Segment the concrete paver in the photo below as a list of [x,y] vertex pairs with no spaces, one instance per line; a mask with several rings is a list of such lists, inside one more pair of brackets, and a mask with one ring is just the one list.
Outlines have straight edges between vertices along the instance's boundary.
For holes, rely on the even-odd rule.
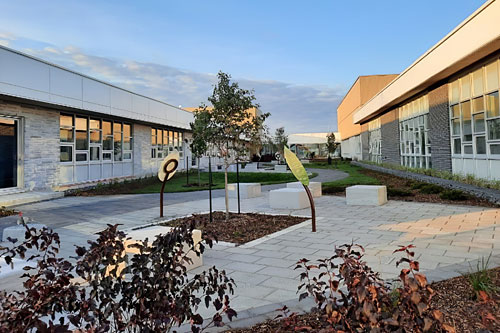
[[[366,254],[364,258],[368,265],[380,272],[383,278],[394,279],[401,268],[394,267],[398,256],[392,253],[398,246],[414,243],[417,256],[423,271],[431,281],[452,277],[468,271],[470,263],[474,267],[476,261],[491,254],[490,265],[500,265],[500,209],[478,207],[392,201],[383,206],[347,206],[343,197],[324,196],[315,200],[318,232],[312,234],[310,223],[293,228],[257,243],[238,247],[217,245],[211,249],[206,249],[204,265],[191,273],[196,273],[213,265],[223,268],[237,282],[236,297],[231,301],[235,308],[242,312],[242,319],[263,314],[262,309],[272,308],[268,312],[297,300],[298,272],[293,270],[295,262],[304,257],[311,259],[323,258],[332,255],[334,247],[353,241],[365,246]],[[95,238],[94,232],[104,228],[107,223],[123,223],[123,230],[157,221],[158,209],[155,205],[139,205],[140,200],[132,197],[126,201],[138,203],[134,210],[123,208],[103,208],[105,212],[100,219],[99,214],[89,214],[80,220],[79,215],[72,215],[73,205],[89,208],[94,204],[99,207],[119,203],[120,198],[67,198],[31,205],[25,210],[36,219],[38,211],[46,219],[52,209],[69,209],[63,218],[69,221],[57,220],[52,227],[62,235],[62,254],[68,256],[73,254],[73,244],[85,245],[88,239]],[[295,211],[271,209],[268,204],[268,194],[265,190],[262,197],[241,200],[241,211],[309,216],[309,208]],[[167,200],[166,217],[178,217],[209,210],[207,200],[203,199],[179,202]],[[20,285],[16,275],[2,276],[2,286],[8,289]],[[216,196],[213,201],[214,209],[219,210],[224,208],[224,198]],[[230,203],[232,211],[236,210],[236,202],[233,198]],[[141,196],[143,201],[153,198]]]

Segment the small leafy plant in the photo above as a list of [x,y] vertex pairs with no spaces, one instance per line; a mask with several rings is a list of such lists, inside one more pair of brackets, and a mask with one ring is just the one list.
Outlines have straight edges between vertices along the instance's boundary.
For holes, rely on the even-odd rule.
[[[58,256],[60,241],[58,234],[46,228],[39,230],[26,227],[25,241],[10,248],[0,247],[0,255],[7,263],[12,265],[14,256],[37,262],[36,267],[25,267],[23,290],[9,294],[5,292],[0,292],[0,332],[36,331],[41,332],[70,332],[70,328],[83,332],[166,332],[184,323],[190,323],[192,332],[200,332],[212,325],[221,326],[224,314],[231,320],[237,314],[230,306],[229,295],[234,293],[234,281],[214,267],[192,277],[188,276],[186,265],[193,261],[187,256],[191,252],[201,256],[206,244],[211,247],[215,238],[204,232],[204,243],[194,244],[192,233],[196,223],[186,223],[163,235],[158,236],[150,242],[146,240],[130,246],[135,252],[130,256],[125,252],[126,234],[118,230],[118,225],[110,225],[99,233],[97,241],[89,241],[89,248],[76,247],[76,265]],[[202,305],[214,309],[215,313],[207,325],[197,310]],[[75,276],[79,277],[82,282],[76,282]],[[35,254],[28,256],[35,249]],[[18,241],[11,239],[14,244]]]
[[476,294],[476,298],[479,298],[481,292],[488,294],[498,290],[498,288],[493,281],[493,278],[488,268],[491,255],[486,259],[483,257],[479,260],[475,269],[473,269],[471,265],[469,273],[464,276],[467,278]]
[[437,185],[433,184],[423,184],[419,189],[420,192],[424,194],[438,194],[442,192],[443,190],[443,188]]
[[414,254],[412,245],[401,247],[394,252],[402,252],[406,255],[397,262],[397,266],[405,262],[409,267],[401,270],[399,277],[400,286],[391,290],[387,284],[362,259],[365,250],[360,245],[346,244],[334,249],[334,255],[329,258],[321,259],[315,264],[306,259],[298,261],[296,268],[302,270],[300,275],[301,283],[298,288],[299,300],[312,296],[323,315],[324,320],[330,324],[333,331],[338,332],[456,332],[451,326],[443,323],[443,316],[441,312],[431,307],[430,300],[434,292],[427,283],[425,276],[419,272],[419,263],[413,259]]
[[440,194],[440,198],[444,200],[448,200],[457,201],[465,200],[469,199],[469,196],[465,193],[463,191],[457,190],[445,190]]

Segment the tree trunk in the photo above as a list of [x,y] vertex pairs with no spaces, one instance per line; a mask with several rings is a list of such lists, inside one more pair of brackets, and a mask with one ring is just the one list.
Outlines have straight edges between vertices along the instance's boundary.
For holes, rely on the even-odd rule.
[[198,170],[198,186],[201,186],[201,179],[200,164],[200,157],[197,157],[198,163],[197,162]]
[[224,157],[225,175],[225,199],[226,215],[225,219],[227,223],[229,219],[229,208],[228,189],[228,164],[227,157]]

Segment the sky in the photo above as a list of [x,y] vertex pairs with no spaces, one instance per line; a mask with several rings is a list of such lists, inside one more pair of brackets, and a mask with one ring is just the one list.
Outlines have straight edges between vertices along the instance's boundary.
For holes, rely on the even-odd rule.
[[253,89],[262,111],[272,113],[267,123],[271,130],[284,126],[287,133],[336,131],[337,127],[336,109],[345,94],[359,75],[400,73],[415,60],[483,4],[485,0],[421,0],[417,1],[385,0],[318,0],[314,1],[276,0],[215,0],[211,1],[129,0],[87,0],[83,1],[61,0],[0,0],[0,44],[177,106],[190,107],[206,103],[215,83],[218,70],[226,72],[245,89]]

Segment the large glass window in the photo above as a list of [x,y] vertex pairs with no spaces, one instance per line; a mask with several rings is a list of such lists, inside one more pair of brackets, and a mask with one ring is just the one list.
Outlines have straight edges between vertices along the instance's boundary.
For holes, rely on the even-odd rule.
[[[499,87],[499,74],[498,59],[473,71],[472,73],[450,83],[450,121],[453,149],[453,154],[466,156],[470,155],[484,158],[488,156],[493,156],[500,157],[500,153],[497,148],[500,143],[500,120]],[[460,91],[460,97],[457,101],[455,90]]]
[[60,116],[60,139],[61,143],[60,154],[60,162],[77,162],[81,164],[89,161],[93,164],[103,161],[112,162],[132,159],[132,132],[131,125],[95,118],[90,118],[85,116],[62,114]]
[[[399,113],[400,117],[400,144],[401,164],[408,167],[425,168],[431,168],[431,142],[429,132],[428,114],[429,110],[428,97],[425,95],[400,107]],[[458,122],[451,129],[460,135],[460,122],[458,118]],[[455,117],[460,118],[460,108],[457,108]],[[454,91],[458,98],[459,91]]]
[[169,152],[173,151],[176,148],[179,152],[181,158],[183,155],[183,133],[164,129],[151,128],[151,158],[163,158],[167,156]]

